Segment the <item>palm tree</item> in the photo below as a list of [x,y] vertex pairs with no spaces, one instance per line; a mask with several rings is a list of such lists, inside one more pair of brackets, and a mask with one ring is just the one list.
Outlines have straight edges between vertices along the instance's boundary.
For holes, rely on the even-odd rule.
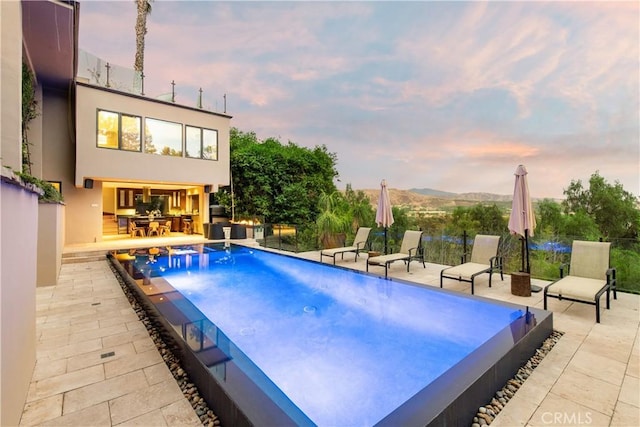
[[346,206],[344,206],[344,201],[341,194],[337,191],[328,194],[323,191],[319,196],[318,205],[320,212],[316,220],[316,224],[320,241],[324,249],[345,245],[344,244],[345,233],[348,231],[350,223],[346,214]]
[[147,32],[147,27],[146,25],[147,17],[151,12],[151,2],[154,0],[136,0],[137,8],[137,16],[135,29],[136,35],[136,49],[134,67],[135,71],[142,73],[144,68],[144,58],[145,36]]

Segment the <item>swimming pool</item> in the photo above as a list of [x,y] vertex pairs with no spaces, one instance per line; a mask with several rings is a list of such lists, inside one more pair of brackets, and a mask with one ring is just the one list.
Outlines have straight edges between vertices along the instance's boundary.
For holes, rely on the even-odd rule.
[[[381,425],[423,425],[454,417],[470,421],[479,404],[485,404],[552,331],[550,313],[406,283],[251,248],[215,245],[130,251],[113,256],[130,275],[132,287],[145,296],[150,309],[156,311],[167,326],[190,351],[182,355],[198,379],[193,381],[211,391],[203,393],[225,424],[350,426]],[[230,397],[224,402],[216,394]],[[466,402],[467,409],[461,410],[461,402]],[[491,389],[493,381],[503,381]]]

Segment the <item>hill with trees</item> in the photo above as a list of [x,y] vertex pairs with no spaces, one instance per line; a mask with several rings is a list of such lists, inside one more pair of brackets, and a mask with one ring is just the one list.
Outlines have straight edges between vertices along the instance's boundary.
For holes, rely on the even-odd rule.
[[[418,192],[414,189],[410,190],[403,190],[392,188],[388,189],[392,204],[418,212],[451,212],[457,207],[470,207],[482,203],[496,204],[506,209],[511,206],[512,196],[506,196],[487,193],[467,193],[461,194],[442,192],[435,190],[431,190],[424,192]],[[374,206],[377,205],[380,189],[362,189],[361,191],[368,196]]]

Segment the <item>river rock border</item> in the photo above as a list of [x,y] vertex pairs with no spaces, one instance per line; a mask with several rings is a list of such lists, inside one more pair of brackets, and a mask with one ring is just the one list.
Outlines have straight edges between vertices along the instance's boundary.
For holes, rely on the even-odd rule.
[[498,391],[488,404],[480,407],[476,415],[473,419],[472,427],[479,427],[491,424],[507,403],[524,383],[534,370],[555,345],[564,334],[558,331],[553,331],[551,335],[543,342],[541,347],[537,349],[534,355],[521,367],[513,378],[508,380],[504,387]]
[[191,382],[186,372],[181,368],[179,359],[174,354],[162,339],[161,326],[154,323],[149,317],[146,312],[113,265],[109,261],[109,265],[129,302],[140,320],[146,328],[150,336],[157,348],[163,360],[172,374],[185,397],[191,405],[204,426],[209,427],[220,426],[220,420],[208,406],[207,402],[202,398],[198,391],[196,386]]
[[[153,322],[113,265],[109,264],[123,291],[140,320],[147,329],[159,352],[183,393],[204,425],[208,427],[220,426],[220,421],[200,395],[196,387],[190,380],[185,371],[181,368],[179,360],[168,347],[162,338],[161,327]],[[473,420],[471,427],[480,427],[490,424],[522,385],[532,372],[560,339],[564,333],[554,330],[537,351],[518,371],[514,377],[508,381],[502,389],[497,391],[495,395],[488,404],[481,406]]]

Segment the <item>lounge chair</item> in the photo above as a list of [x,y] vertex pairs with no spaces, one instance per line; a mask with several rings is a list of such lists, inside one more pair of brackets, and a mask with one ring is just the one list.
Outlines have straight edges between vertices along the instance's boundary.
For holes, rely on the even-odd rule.
[[544,290],[544,309],[547,310],[547,298],[550,297],[594,305],[596,309],[596,322],[600,324],[600,298],[606,291],[606,308],[610,309],[610,292],[613,291],[614,299],[617,299],[616,288],[616,269],[610,267],[610,243],[604,242],[573,241],[570,264],[565,276],[566,263],[560,266],[560,279],[546,286]]
[[357,232],[353,242],[351,246],[340,247],[338,248],[325,249],[321,251],[321,263],[324,256],[333,258],[333,263],[335,266],[336,255],[341,254],[343,260],[344,256],[344,253],[355,252],[355,261],[357,261],[360,251],[366,247],[371,229],[367,227],[360,227]]
[[503,262],[502,257],[498,255],[500,240],[500,236],[482,235],[476,235],[474,241],[470,259],[471,260],[467,261],[468,254],[462,255],[460,265],[442,269],[440,276],[440,287],[443,288],[443,279],[446,278],[467,282],[471,284],[471,294],[474,294],[474,282],[476,277],[481,274],[489,273],[489,287],[491,287],[492,273],[499,271],[503,281]]
[[366,270],[369,271],[369,265],[385,266],[385,279],[388,275],[388,269],[390,264],[396,261],[404,261],[407,265],[407,272],[409,272],[410,262],[413,260],[420,260],[423,264],[423,268],[426,268],[421,243],[423,232],[407,230],[404,235],[399,253],[395,253],[368,258],[366,266]]

